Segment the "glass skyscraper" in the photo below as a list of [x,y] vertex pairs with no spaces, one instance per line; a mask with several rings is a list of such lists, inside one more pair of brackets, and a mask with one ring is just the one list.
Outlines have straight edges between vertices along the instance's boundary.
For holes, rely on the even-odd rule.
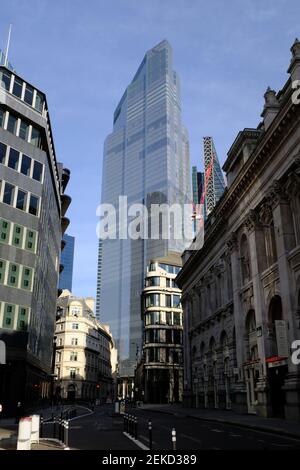
[[212,137],[208,136],[203,138],[204,154],[204,161],[206,185],[205,189],[206,193],[205,197],[206,207],[206,214],[208,215],[213,210],[224,191],[226,186],[224,178],[220,164]]
[[73,267],[74,255],[74,250],[75,238],[64,233],[63,240],[65,244],[63,251],[62,249],[61,258],[61,263],[64,267],[63,271],[60,273],[59,282],[59,289],[66,289],[72,292]]
[[[132,81],[126,89],[114,113],[113,131],[106,139],[104,147],[102,183],[102,203],[109,203],[118,208],[119,195],[127,195],[129,206],[134,203],[141,203],[150,208],[150,204],[175,203],[183,204],[190,201],[189,162],[189,149],[187,133],[181,124],[181,107],[179,78],[172,65],[172,50],[168,42],[165,40],[147,52]],[[101,252],[99,256],[101,267],[98,271],[98,290],[96,310],[102,322],[110,324],[119,354],[119,373],[121,377],[133,377],[134,367],[142,348],[141,294],[143,289],[147,266],[151,260],[166,256],[170,252],[182,252],[185,247],[183,240],[174,239],[120,239],[100,241],[99,248]]]

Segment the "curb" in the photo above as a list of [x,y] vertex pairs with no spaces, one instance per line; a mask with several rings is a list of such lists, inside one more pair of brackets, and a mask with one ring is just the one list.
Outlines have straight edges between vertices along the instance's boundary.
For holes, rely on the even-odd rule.
[[250,429],[254,431],[258,431],[265,432],[271,434],[282,435],[300,441],[300,434],[296,434],[279,428],[271,428],[269,427],[245,423],[217,418],[212,418],[197,416],[179,412],[175,412],[153,409],[148,409],[144,408],[145,411],[149,411],[154,412],[186,418],[186,417],[202,421],[214,422],[222,424],[231,425],[242,428],[246,429]]

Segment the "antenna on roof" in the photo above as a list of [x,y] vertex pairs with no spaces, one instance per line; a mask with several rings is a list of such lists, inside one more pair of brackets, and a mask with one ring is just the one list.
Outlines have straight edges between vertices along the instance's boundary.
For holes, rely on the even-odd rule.
[[5,59],[4,64],[7,68],[8,64],[8,55],[10,43],[11,32],[12,24],[10,24],[9,29],[7,42],[5,54]]

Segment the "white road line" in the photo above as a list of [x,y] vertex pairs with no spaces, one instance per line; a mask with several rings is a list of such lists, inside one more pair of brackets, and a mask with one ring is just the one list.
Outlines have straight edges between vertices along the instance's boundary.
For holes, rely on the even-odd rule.
[[223,433],[224,431],[217,429],[210,429],[211,432]]
[[230,436],[233,437],[242,437],[242,435],[231,433],[230,432]]
[[127,433],[125,432],[123,432],[123,436],[124,435],[133,442],[139,447],[143,450],[149,450],[149,448],[143,444],[143,443],[138,440],[135,439]]
[[188,439],[197,443],[201,443],[200,444],[203,442],[195,438],[185,434],[181,434],[179,435],[187,439]]
[[[149,438],[147,438],[147,437],[143,435],[139,435],[139,438],[143,440],[148,443],[149,442]],[[154,444],[156,444],[156,442],[154,441],[151,442]]]

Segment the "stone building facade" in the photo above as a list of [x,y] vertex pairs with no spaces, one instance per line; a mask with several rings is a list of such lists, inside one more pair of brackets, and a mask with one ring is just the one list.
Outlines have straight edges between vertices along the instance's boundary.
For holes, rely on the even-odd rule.
[[266,416],[277,416],[300,420],[300,368],[292,360],[292,343],[300,337],[300,104],[296,104],[293,96],[296,80],[300,80],[300,43],[297,39],[291,48],[292,56],[288,72],[290,76],[282,89],[278,93],[268,88],[264,96],[265,103],[260,124],[254,129],[245,129],[239,133],[228,153],[228,157],[223,167],[227,177],[228,186],[223,196],[205,224],[205,243],[200,251],[186,251],[183,255],[183,267],[175,281],[183,289],[185,367],[184,388],[185,403],[196,407],[225,408]]
[[80,399],[85,400],[99,399],[103,402],[114,399],[115,391],[114,375],[116,371],[116,366],[115,362],[116,356],[113,340],[108,326],[101,324],[94,315],[94,298],[81,298],[73,296],[69,291],[64,290],[58,300],[58,311],[59,317],[56,324],[55,340],[56,344],[55,365],[55,400],[65,399],[73,401]]

